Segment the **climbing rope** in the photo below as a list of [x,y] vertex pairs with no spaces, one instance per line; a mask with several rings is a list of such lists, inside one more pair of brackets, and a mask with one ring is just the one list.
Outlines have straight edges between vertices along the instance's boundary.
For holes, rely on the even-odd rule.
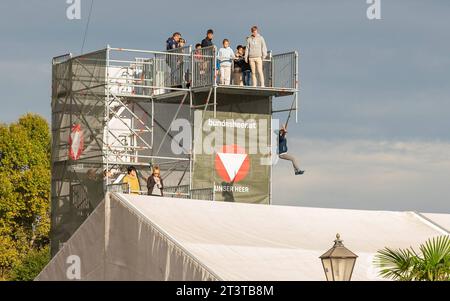
[[86,26],[84,33],[82,45],[81,50],[81,54],[83,54],[85,44],[87,36],[87,35],[89,28],[90,22],[93,6],[94,0],[91,0],[90,10],[89,11],[88,18]]
[[291,107],[289,111],[289,112],[285,125],[284,125],[287,130],[288,125],[291,115],[292,112],[295,104],[295,97],[292,102]]

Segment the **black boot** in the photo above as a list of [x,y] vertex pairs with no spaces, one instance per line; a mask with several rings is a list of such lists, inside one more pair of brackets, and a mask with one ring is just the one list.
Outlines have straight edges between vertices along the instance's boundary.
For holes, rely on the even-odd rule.
[[304,174],[305,171],[301,170],[297,170],[296,172],[295,170],[295,175],[300,175]]

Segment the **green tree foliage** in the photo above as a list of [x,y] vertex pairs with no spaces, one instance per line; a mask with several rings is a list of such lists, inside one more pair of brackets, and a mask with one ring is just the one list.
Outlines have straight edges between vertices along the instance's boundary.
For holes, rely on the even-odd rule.
[[38,250],[31,250],[25,257],[20,264],[16,265],[12,270],[10,279],[16,281],[32,281],[43,269],[50,259],[50,250],[48,246],[47,246],[42,249]]
[[0,234],[0,280],[6,279],[9,274],[9,270],[13,267],[17,265],[19,261],[19,253],[14,246],[14,242],[12,240],[9,236]]
[[49,216],[50,198],[50,159],[51,139],[48,125],[45,119],[37,115],[27,114],[19,119],[18,122],[7,125],[0,125],[0,279],[8,276],[10,270],[19,263],[30,251],[42,249],[49,243],[50,220]]
[[418,253],[412,248],[395,250],[388,248],[378,251],[374,261],[375,265],[380,269],[380,275],[387,279],[403,281],[450,281],[450,236],[440,236],[428,240],[419,247],[420,253]]

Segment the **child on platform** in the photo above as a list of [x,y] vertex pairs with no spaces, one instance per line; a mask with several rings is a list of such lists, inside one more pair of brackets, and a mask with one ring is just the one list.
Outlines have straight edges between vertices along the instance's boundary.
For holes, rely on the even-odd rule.
[[223,42],[223,47],[219,49],[218,54],[218,58],[220,65],[220,84],[223,85],[230,85],[231,79],[231,72],[233,60],[235,59],[235,56],[234,52],[230,46],[230,43],[228,39],[224,39]]

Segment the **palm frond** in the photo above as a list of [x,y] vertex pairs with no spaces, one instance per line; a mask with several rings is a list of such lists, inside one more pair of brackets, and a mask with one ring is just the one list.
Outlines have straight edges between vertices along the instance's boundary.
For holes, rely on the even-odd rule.
[[435,237],[427,241],[419,247],[422,254],[422,269],[426,275],[427,280],[450,280],[450,236],[438,236],[440,237]]
[[439,281],[450,281],[450,236],[441,236],[429,239],[419,247],[420,253],[417,253],[413,248],[393,250],[387,247],[378,251],[375,256],[374,263],[380,270],[379,275],[384,278],[388,279],[406,281],[416,280]]
[[413,254],[408,250],[403,250],[401,249],[395,250],[388,248],[379,251],[374,260],[375,265],[380,269],[380,275],[385,278],[395,280],[410,280],[412,267],[413,267]]

